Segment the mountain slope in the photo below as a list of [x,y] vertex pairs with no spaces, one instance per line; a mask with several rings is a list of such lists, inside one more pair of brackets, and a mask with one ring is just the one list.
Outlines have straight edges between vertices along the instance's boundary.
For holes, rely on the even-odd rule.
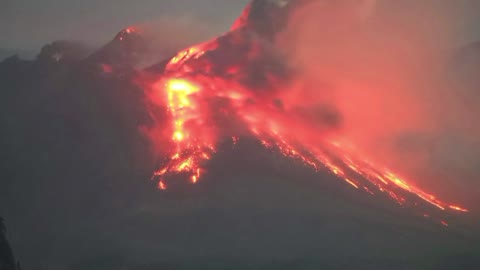
[[[239,138],[236,145],[227,140],[219,146],[216,155],[207,163],[205,176],[195,185],[185,183],[182,175],[172,178],[167,191],[158,191],[156,183],[148,180],[162,158],[143,131],[153,125],[152,112],[145,102],[145,92],[136,83],[139,73],[135,66],[143,51],[140,39],[123,30],[108,44],[94,53],[78,52],[72,44],[54,43],[46,46],[38,58],[32,61],[11,58],[0,63],[0,158],[0,213],[8,218],[13,248],[26,269],[97,269],[108,270],[128,269],[431,269],[479,269],[478,229],[467,218],[457,217],[448,229],[383,197],[358,191],[323,169],[318,173],[298,161],[293,161],[264,147],[247,136]],[[221,37],[224,45],[247,36],[257,43],[260,33],[274,34],[268,23],[258,23],[259,30],[237,30],[241,34]],[[283,1],[254,1],[255,12],[265,12],[264,6],[275,5]],[[237,52],[235,48],[227,47],[209,57],[233,60],[224,56]],[[148,73],[161,76],[169,59]],[[158,107],[156,113],[165,116],[165,112]],[[269,16],[255,15],[260,20]]]

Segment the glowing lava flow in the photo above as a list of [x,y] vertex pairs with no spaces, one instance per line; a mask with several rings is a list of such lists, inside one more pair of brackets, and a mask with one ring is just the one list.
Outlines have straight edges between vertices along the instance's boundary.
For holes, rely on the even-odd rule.
[[[368,160],[351,147],[345,147],[337,137],[335,141],[329,136],[321,136],[319,130],[309,120],[305,120],[295,107],[284,104],[280,106],[277,101],[282,98],[282,91],[273,92],[267,95],[257,89],[251,89],[237,77],[244,67],[232,65],[216,71],[211,59],[204,56],[218,49],[220,45],[216,40],[183,50],[172,58],[166,66],[161,78],[153,83],[153,90],[159,94],[169,113],[169,139],[174,146],[169,159],[154,175],[160,189],[167,189],[165,178],[172,174],[185,174],[190,178],[192,183],[196,183],[204,170],[201,165],[214,154],[216,144],[224,138],[234,138],[234,144],[239,138],[235,136],[246,134],[234,134],[239,130],[257,138],[265,147],[277,150],[285,156],[300,161],[316,170],[326,169],[356,189],[363,190],[371,195],[384,194],[399,204],[406,207],[416,207],[422,202],[444,211],[448,210],[467,212],[465,208],[445,202],[411,184],[388,169]],[[220,124],[221,117],[231,122],[239,123],[244,127],[239,129],[231,129]]]
[[162,178],[168,173],[174,172],[179,173],[189,173],[192,183],[196,183],[201,175],[201,169],[199,163],[203,160],[208,160],[211,154],[214,150],[213,145],[206,136],[202,137],[198,137],[199,134],[192,133],[191,129],[192,125],[202,125],[201,112],[192,99],[192,95],[196,94],[199,90],[199,88],[185,80],[177,79],[171,79],[164,82],[168,104],[168,108],[172,118],[173,124],[171,139],[177,147],[166,166],[154,174],[156,177],[160,177],[159,186],[160,189],[166,189],[166,184]]

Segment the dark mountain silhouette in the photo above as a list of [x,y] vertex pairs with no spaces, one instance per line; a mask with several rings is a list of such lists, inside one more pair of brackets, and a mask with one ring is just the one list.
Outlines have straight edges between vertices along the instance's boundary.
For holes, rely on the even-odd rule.
[[34,59],[38,52],[30,51],[26,50],[22,50],[10,49],[0,48],[0,61],[2,61],[6,59],[15,55],[18,55],[24,59]]
[[[15,235],[15,255],[20,258],[24,269],[118,270],[189,269],[448,269],[480,269],[478,239],[459,217],[448,230],[394,204],[389,200],[357,192],[330,174],[321,174],[263,148],[258,142],[243,137],[237,146],[225,143],[207,167],[209,172],[198,186],[173,179],[167,192],[158,192],[155,183],[148,181],[158,159],[141,127],[152,125],[151,113],[145,105],[145,92],[135,83],[137,62],[144,56],[144,43],[139,33],[122,30],[109,44],[93,52],[76,43],[61,41],[45,46],[37,58],[29,61],[11,57],[0,62],[0,211],[9,221],[9,235]],[[250,23],[255,35],[273,35],[280,23],[270,23],[264,12],[283,13],[285,6],[276,4],[284,1],[256,1],[252,3],[253,13],[246,12],[244,23]],[[0,270],[15,270],[15,260],[0,222]],[[148,73],[161,74],[166,60],[159,59],[160,64],[149,69]],[[228,35],[223,42],[230,44]]]
[[94,64],[99,64],[111,68],[111,71],[127,68],[132,68],[143,60],[148,50],[147,43],[135,27],[130,27],[118,33],[112,41],[94,53],[89,56],[86,60],[87,61]]
[[[94,59],[100,55],[108,55],[114,58],[117,53],[120,60],[123,53],[115,48],[108,52],[104,49],[92,55],[79,44],[61,41],[45,46],[35,60],[27,61],[15,56],[0,62],[0,145],[2,149],[0,169],[1,186],[0,191],[0,212],[13,221],[18,217],[25,217],[25,213],[43,213],[47,215],[75,218],[96,207],[100,194],[108,192],[112,183],[103,182],[98,179],[120,179],[128,175],[143,182],[153,169],[149,164],[154,160],[150,153],[147,140],[139,131],[139,126],[148,124],[149,118],[143,102],[143,90],[134,84],[132,78],[135,73],[132,66],[127,65],[121,66],[121,73],[114,70],[107,72],[101,68],[105,58]],[[46,204],[29,205],[28,200],[36,200],[36,196],[46,191],[47,186],[55,187]],[[49,212],[62,202],[73,207],[62,214]],[[36,231],[33,227],[42,227],[42,219],[29,230],[32,238],[43,236],[44,233]],[[85,190],[90,189],[88,194],[80,191],[75,196],[69,190],[76,185],[81,185]],[[31,265],[30,269],[41,266],[42,254]],[[120,181],[115,184],[118,189],[126,188]],[[140,163],[144,166],[136,170],[130,168]],[[12,228],[14,233],[19,231],[18,223]],[[56,224],[44,225],[54,230]]]

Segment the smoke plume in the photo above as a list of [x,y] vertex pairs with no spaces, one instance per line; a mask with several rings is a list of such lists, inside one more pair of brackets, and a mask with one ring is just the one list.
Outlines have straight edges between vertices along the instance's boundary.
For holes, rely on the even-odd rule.
[[458,49],[468,41],[475,38],[469,30],[476,17],[471,10],[478,10],[480,3],[476,1],[403,1],[381,0],[347,1],[310,1],[293,12],[289,18],[288,27],[276,38],[276,43],[289,58],[299,75],[298,81],[301,86],[296,90],[299,104],[303,100],[325,104],[337,110],[342,120],[341,135],[360,150],[412,179],[417,186],[428,187],[445,198],[464,197],[464,202],[472,205],[475,195],[479,194],[478,186],[480,151],[480,129],[476,122],[480,113],[477,104],[479,97],[475,89],[479,83],[465,79],[480,65],[465,65],[459,58]]

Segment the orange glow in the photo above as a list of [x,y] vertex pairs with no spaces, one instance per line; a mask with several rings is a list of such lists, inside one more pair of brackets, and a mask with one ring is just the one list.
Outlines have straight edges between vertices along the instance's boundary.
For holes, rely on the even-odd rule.
[[359,186],[349,179],[347,178],[345,178],[345,181],[356,188],[357,189],[359,189]]
[[[155,173],[154,176],[162,179],[166,176],[173,173],[188,173],[192,183],[196,183],[200,176],[200,169],[201,163],[209,159],[211,153],[215,151],[213,147],[213,141],[207,128],[201,126],[202,119],[206,116],[195,100],[195,96],[202,90],[200,86],[186,79],[173,77],[171,78],[163,79],[156,83],[154,87],[158,91],[163,95],[166,101],[169,114],[171,118],[171,139],[175,147],[174,153],[170,154],[171,158],[168,162]],[[180,61],[190,55],[191,52],[198,52],[198,50],[193,49],[184,51],[172,59],[170,63],[172,65],[180,63]],[[164,188],[160,189],[166,189],[165,184],[161,184]]]
[[166,184],[162,181],[159,181],[158,186],[159,189],[162,190],[166,190],[167,188]]
[[[309,109],[309,100],[304,99],[300,104],[294,104],[287,94],[292,86],[277,85],[272,81],[268,87],[277,88],[275,92],[268,89],[251,89],[244,84],[246,64],[240,61],[216,70],[214,61],[207,56],[218,49],[221,45],[215,40],[185,49],[172,58],[165,68],[165,72],[151,84],[153,91],[161,97],[162,105],[168,110],[168,143],[172,146],[168,154],[170,158],[154,174],[155,179],[163,179],[158,183],[161,190],[168,188],[163,181],[171,174],[186,174],[192,183],[198,183],[205,171],[204,165],[216,151],[216,146],[222,141],[231,140],[234,145],[239,143],[239,135],[246,135],[256,138],[264,147],[278,151],[284,156],[300,162],[316,171],[325,170],[356,189],[364,191],[371,195],[388,197],[399,205],[415,207],[426,206],[444,211],[451,210],[461,212],[469,212],[465,208],[445,202],[426,192],[381,164],[371,160],[337,134],[327,136],[298,110],[299,107]],[[234,129],[226,128],[218,122],[219,118],[240,125],[241,134]],[[234,74],[221,73],[227,70],[235,70]],[[278,105],[280,99],[283,106]],[[240,27],[241,20],[236,27]]]
[[464,212],[469,212],[469,210],[458,206],[450,205],[449,208],[457,211]]
[[136,32],[136,30],[133,26],[129,26],[131,27],[126,28],[125,31],[127,34],[132,34],[130,33]]
[[112,73],[113,71],[113,70],[112,66],[105,64],[101,64],[100,66],[103,72],[106,73]]

